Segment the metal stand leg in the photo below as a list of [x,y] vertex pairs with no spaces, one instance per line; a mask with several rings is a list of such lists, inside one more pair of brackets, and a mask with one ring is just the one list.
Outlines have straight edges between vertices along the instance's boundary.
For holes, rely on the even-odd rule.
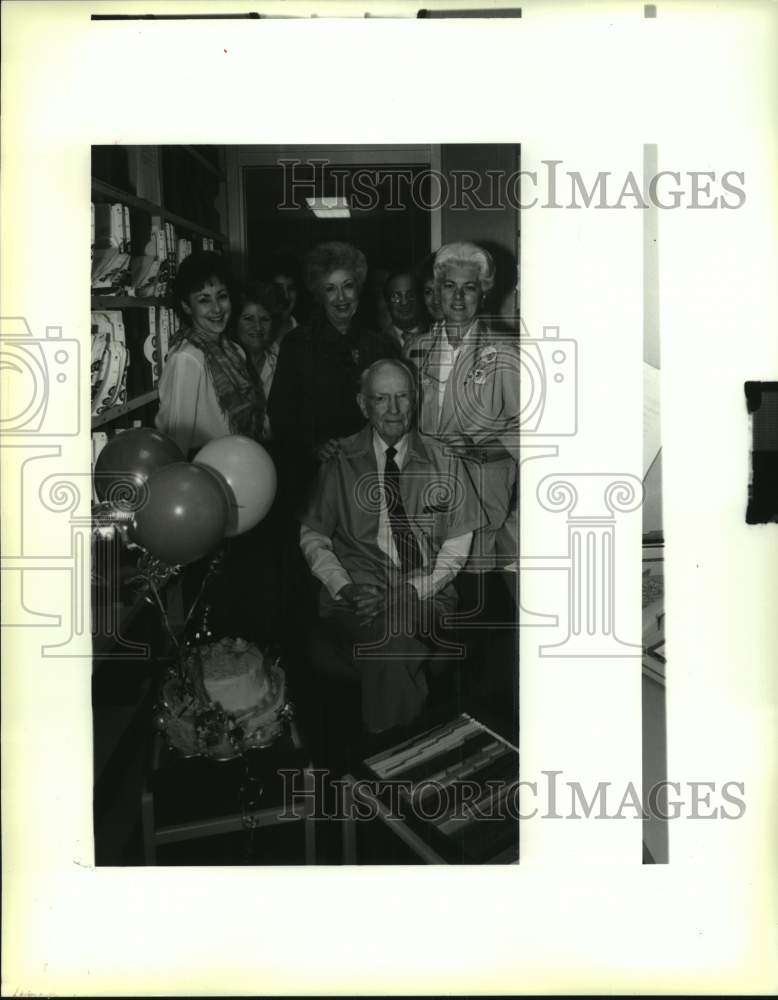
[[357,864],[356,828],[354,819],[352,783],[352,777],[346,774],[343,785],[343,804],[344,818],[342,824],[342,839],[343,863],[349,865]]
[[304,820],[305,860],[306,865],[316,865],[316,822],[313,816],[315,809],[314,801],[315,785],[314,776],[311,770],[310,761],[304,772],[304,785],[306,792],[310,792],[311,797],[306,799],[307,808]]
[[141,799],[141,810],[144,852],[144,863],[149,866],[154,866],[156,862],[156,845],[153,794],[147,786],[143,791]]

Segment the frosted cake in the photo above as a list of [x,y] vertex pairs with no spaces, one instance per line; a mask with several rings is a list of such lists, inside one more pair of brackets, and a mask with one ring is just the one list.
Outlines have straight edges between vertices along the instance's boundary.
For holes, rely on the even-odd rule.
[[248,749],[273,743],[283,729],[285,698],[285,679],[283,671],[255,646],[243,639],[226,639],[191,648],[181,663],[181,668],[171,675],[163,685],[163,727],[171,744],[185,754],[202,754],[218,758],[233,757]]

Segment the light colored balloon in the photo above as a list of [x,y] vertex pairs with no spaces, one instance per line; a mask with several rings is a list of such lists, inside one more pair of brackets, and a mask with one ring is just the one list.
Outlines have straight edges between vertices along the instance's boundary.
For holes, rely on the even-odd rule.
[[195,456],[194,462],[213,472],[226,488],[230,506],[230,512],[225,536],[232,537],[244,533],[260,522],[269,512],[276,494],[277,476],[273,461],[265,449],[250,438],[240,435],[231,435],[209,441]]

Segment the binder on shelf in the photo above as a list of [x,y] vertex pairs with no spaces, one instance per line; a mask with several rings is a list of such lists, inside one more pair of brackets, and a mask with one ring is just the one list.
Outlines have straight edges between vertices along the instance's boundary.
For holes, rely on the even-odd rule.
[[173,335],[175,329],[174,320],[174,310],[162,306],[159,310],[158,324],[159,358],[160,373],[163,368],[169,351],[170,340]]
[[156,278],[154,290],[151,294],[157,297],[164,297],[168,294],[169,278],[168,228],[166,223],[160,222],[157,232],[157,256],[158,264],[156,272]]
[[[94,473],[95,466],[100,453],[108,441],[108,434],[103,431],[93,431],[91,435],[91,461],[92,473]],[[97,493],[93,478],[92,485],[92,502],[97,503],[100,499]]]
[[119,203],[97,202],[95,206],[95,242],[105,241],[109,245],[121,249],[123,242],[123,233],[124,221],[123,206]]
[[176,264],[180,267],[181,262],[187,257],[192,255],[193,249],[192,241],[189,239],[184,237],[180,237],[177,242],[177,259]]
[[168,263],[167,276],[167,283],[165,295],[172,293],[177,265],[177,242],[175,228],[169,221],[166,225],[166,246]]
[[130,258],[128,250],[131,238],[129,230],[129,209],[120,203],[96,203],[95,208],[95,227],[92,260],[91,279],[93,293],[104,295],[125,293],[131,282],[131,277],[129,272]]
[[101,379],[98,385],[92,407],[92,418],[96,417],[111,407],[122,377],[124,360],[122,346],[116,340],[108,340],[104,356],[105,360],[101,373]]
[[129,364],[129,356],[126,345],[125,328],[121,311],[113,310],[106,313],[112,329],[112,339],[119,349],[120,363],[116,383],[107,408],[122,405],[126,402],[127,369]]
[[150,238],[142,253],[133,257],[131,274],[136,296],[141,297],[149,297],[157,295],[159,272],[163,262],[167,260],[164,238],[164,230],[160,217],[153,217]]
[[99,391],[99,387],[103,384],[108,361],[107,349],[109,337],[109,325],[104,314],[98,313],[92,313],[91,324],[91,364],[90,369],[91,391],[91,400],[93,407]]
[[122,314],[117,310],[92,313],[92,334],[93,340],[91,372],[92,380],[91,414],[93,418],[115,406],[122,405],[126,402],[127,369],[130,361],[126,345],[125,333]]
[[122,311],[116,310],[108,314],[114,327],[114,335],[123,352],[123,361],[120,378],[117,384],[116,391],[110,405],[115,406],[124,405],[127,401],[127,379],[130,362],[130,355],[126,343],[126,337]]
[[178,328],[178,318],[175,309],[171,307],[168,310],[169,321],[168,322],[168,339],[163,346],[164,350],[163,361],[166,360],[169,351],[170,343],[174,338]]
[[130,256],[132,252],[132,244],[130,220],[130,213],[129,206],[123,204],[123,218],[124,240],[123,252]]
[[150,366],[152,378],[152,386],[156,387],[158,384],[161,366],[160,361],[159,342],[157,328],[157,311],[155,307],[148,308],[148,326],[149,332],[144,341],[143,349],[144,357]]
[[127,205],[123,205],[123,228],[124,236],[123,253],[126,258],[126,263],[124,268],[123,289],[125,295],[130,296],[135,296],[135,290],[131,276],[132,244],[132,239],[130,219],[130,210]]

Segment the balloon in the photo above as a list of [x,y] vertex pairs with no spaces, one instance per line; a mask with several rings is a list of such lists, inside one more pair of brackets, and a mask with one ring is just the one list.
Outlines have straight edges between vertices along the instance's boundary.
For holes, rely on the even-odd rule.
[[174,462],[184,462],[184,455],[174,441],[152,428],[137,428],[119,433],[110,439],[100,453],[95,464],[95,487],[101,500],[109,500],[126,509],[136,509],[143,501],[143,486],[157,469]]
[[195,561],[215,549],[223,537],[229,514],[229,505],[222,489],[212,474],[206,469],[184,462],[178,462],[161,467],[148,480],[148,498],[135,515],[133,540],[147,549],[151,555],[170,565],[186,564]]
[[276,470],[272,460],[264,448],[248,437],[239,435],[231,435],[209,441],[195,456],[194,463],[216,474],[226,486],[231,508],[225,536],[230,537],[244,533],[260,522],[270,510],[276,493],[277,479]]

